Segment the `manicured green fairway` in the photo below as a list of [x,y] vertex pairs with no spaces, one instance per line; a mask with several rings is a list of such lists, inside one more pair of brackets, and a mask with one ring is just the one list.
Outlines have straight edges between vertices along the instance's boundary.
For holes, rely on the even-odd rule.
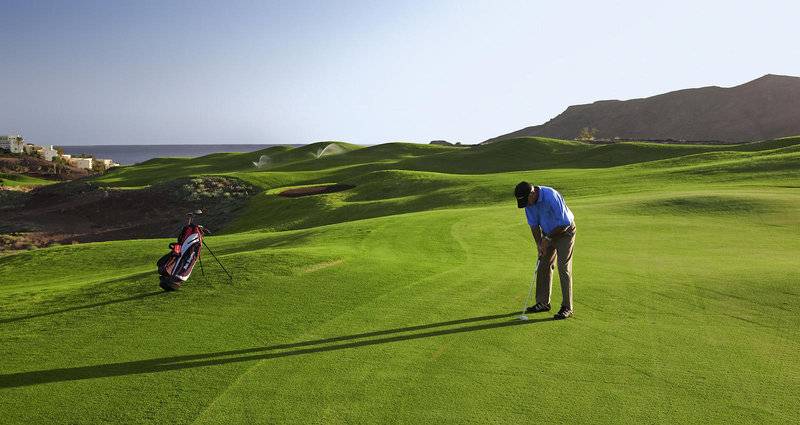
[[55,181],[49,180],[23,175],[0,173],[0,186],[31,186],[44,185],[56,183]]
[[[684,147],[635,144],[595,146],[545,139],[520,139],[471,150],[398,144],[362,148],[346,145],[348,153],[315,159],[283,149],[273,168],[257,172],[250,163],[263,153],[218,155],[191,160],[170,159],[122,169],[100,179],[109,185],[133,188],[167,178],[172,165],[186,175],[212,173],[239,177],[264,189],[224,234],[206,239],[236,278],[231,285],[208,256],[205,281],[198,270],[180,292],[160,293],[153,264],[166,250],[167,239],[123,241],[48,248],[0,258],[0,416],[1,423],[632,423],[791,423],[797,420],[800,386],[800,138],[731,147]],[[522,178],[560,189],[576,216],[575,318],[556,322],[547,315],[532,315],[528,323],[517,320],[536,260],[529,230],[510,193]],[[350,183],[355,190],[291,200],[274,195],[278,188],[317,183]],[[553,304],[561,303],[556,276]]]

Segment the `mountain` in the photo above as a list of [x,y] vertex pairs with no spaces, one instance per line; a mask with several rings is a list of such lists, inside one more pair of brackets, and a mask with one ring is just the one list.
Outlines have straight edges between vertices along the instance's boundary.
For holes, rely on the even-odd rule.
[[574,139],[583,127],[597,128],[596,138],[702,140],[711,140],[731,142],[747,142],[796,135],[800,134],[800,77],[786,76],[768,74],[760,78],[738,86],[727,88],[713,86],[675,91],[646,98],[626,100],[605,100],[587,104],[570,106],[562,113],[544,124],[529,127],[490,139],[483,143],[524,136],[540,136],[565,139]]

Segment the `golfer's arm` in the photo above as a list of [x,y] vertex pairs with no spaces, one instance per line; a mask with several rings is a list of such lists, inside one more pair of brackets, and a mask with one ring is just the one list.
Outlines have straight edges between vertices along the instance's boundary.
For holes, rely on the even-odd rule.
[[532,234],[537,246],[541,244],[541,238],[542,236],[541,231],[539,226],[530,226]]

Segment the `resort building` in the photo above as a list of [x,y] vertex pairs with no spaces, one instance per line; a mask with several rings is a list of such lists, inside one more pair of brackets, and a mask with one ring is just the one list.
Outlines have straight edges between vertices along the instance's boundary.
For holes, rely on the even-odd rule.
[[69,160],[69,164],[76,167],[85,169],[90,170],[92,169],[93,162],[92,158],[72,158],[70,159]]
[[59,155],[53,145],[43,146],[30,143],[26,143],[23,137],[19,135],[6,135],[0,137],[0,148],[15,154],[37,155],[48,161],[53,161],[56,157],[60,157],[66,161],[69,165],[80,168],[92,170],[95,161],[103,165],[105,169],[121,166],[111,159],[75,158],[68,154]]
[[9,151],[12,153],[21,153],[24,151],[25,143],[24,139],[19,135],[7,135],[5,136],[0,136],[0,149],[4,149]]
[[52,161],[54,157],[58,156],[58,153],[51,144],[48,146],[44,146],[42,149],[41,154],[43,158],[44,159],[48,161]]
[[33,144],[31,143],[25,143],[23,147],[23,150],[25,154],[32,155],[36,153],[39,153],[39,151],[41,147]]
[[101,163],[106,170],[110,169],[110,168],[119,166],[119,164],[110,159],[95,159],[96,162]]

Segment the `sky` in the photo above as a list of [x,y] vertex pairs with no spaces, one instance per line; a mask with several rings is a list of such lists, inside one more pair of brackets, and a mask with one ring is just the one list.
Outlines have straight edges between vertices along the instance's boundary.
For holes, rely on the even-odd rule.
[[125,144],[274,144],[340,140],[364,145],[400,141],[423,143],[439,139],[470,144],[551,119],[570,105],[606,99],[638,98],[690,87],[739,85],[768,73],[800,76],[800,44],[796,40],[800,2],[792,1],[521,1],[101,1],[0,1],[0,134],[20,134],[33,143],[65,145]]

